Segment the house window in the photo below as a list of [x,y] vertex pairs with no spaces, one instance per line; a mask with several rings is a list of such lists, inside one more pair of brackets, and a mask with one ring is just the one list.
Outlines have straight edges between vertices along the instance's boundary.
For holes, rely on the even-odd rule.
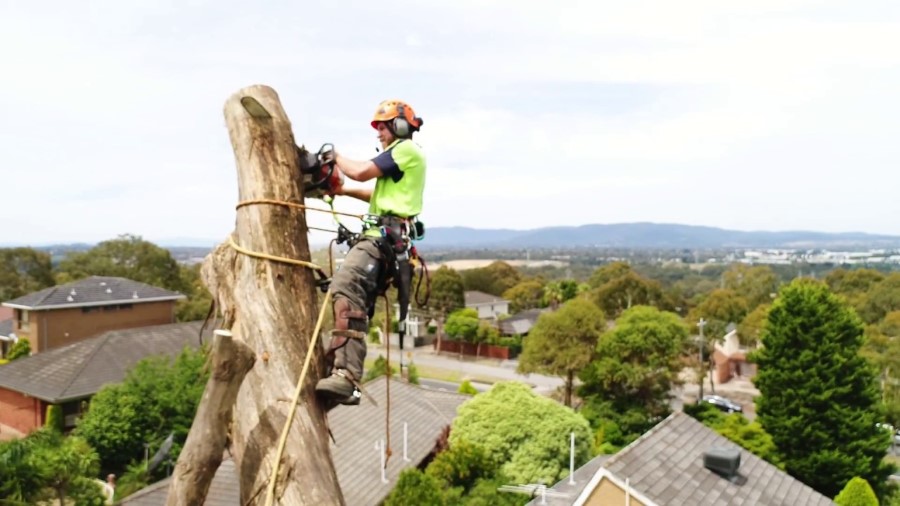
[[25,331],[29,329],[29,310],[16,310],[17,314],[17,323],[19,329]]
[[127,310],[133,308],[133,304],[123,304],[111,305],[103,306],[103,310],[108,312],[122,310]]

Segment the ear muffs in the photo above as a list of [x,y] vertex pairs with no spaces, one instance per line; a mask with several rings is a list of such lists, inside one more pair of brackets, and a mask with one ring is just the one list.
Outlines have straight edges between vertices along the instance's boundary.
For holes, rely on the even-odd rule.
[[410,125],[405,114],[406,112],[403,104],[399,104],[397,107],[398,116],[392,120],[392,128],[395,136],[403,138],[409,137],[411,133]]

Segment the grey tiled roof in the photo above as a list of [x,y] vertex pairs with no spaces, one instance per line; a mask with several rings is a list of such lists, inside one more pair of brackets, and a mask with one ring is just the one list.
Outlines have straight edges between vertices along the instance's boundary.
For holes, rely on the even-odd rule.
[[[834,504],[831,500],[767,462],[735,444],[686,414],[676,412],[611,458],[602,466],[623,482],[628,479],[634,490],[660,505],[724,505],[747,506],[756,505],[779,506],[813,506]],[[712,447],[736,448],[741,454],[739,476],[733,480],[726,479],[705,468],[703,464],[703,452]]]
[[570,483],[570,477],[568,476],[561,480],[549,490],[556,493],[543,498],[537,496],[525,506],[534,506],[543,504],[549,506],[570,506],[578,497],[596,473],[611,456],[609,455],[601,455],[594,458],[576,470],[572,479],[573,483]]
[[[138,361],[148,356],[164,354],[171,356],[177,355],[186,346],[198,347],[199,343],[199,332],[202,322],[195,322],[167,324],[106,332],[96,337],[13,361],[0,367],[0,387],[23,393],[53,403],[82,398],[95,394],[103,385],[122,381],[130,368]],[[204,342],[210,342],[212,329],[207,328],[204,333]]]
[[186,298],[182,294],[124,278],[114,277],[91,276],[77,281],[40,290],[9,301],[3,302],[4,306],[34,310],[49,309],[61,307],[77,307],[118,303],[137,303],[162,300],[174,300]]
[[464,291],[464,300],[465,306],[484,304],[490,304],[508,302],[500,297],[478,291]]
[[506,335],[520,334],[526,334],[534,325],[541,314],[550,311],[548,307],[543,309],[531,309],[522,311],[500,321],[500,329],[502,333]]
[[[236,506],[240,504],[239,483],[234,461],[230,459],[222,460],[222,462],[211,483],[206,497],[205,506]],[[169,484],[172,480],[168,478],[148,486],[129,496],[117,504],[126,504],[130,506],[158,506],[166,504]]]
[[[332,456],[346,505],[364,506],[380,504],[393,488],[402,469],[419,464],[431,451],[444,429],[456,415],[456,408],[471,396],[425,389],[393,379],[390,384],[391,418],[391,455],[385,473],[389,483],[382,483],[380,457],[375,444],[385,437],[386,382],[383,377],[365,384],[366,391],[379,403],[376,407],[365,397],[359,406],[338,406],[328,414],[329,424],[337,444],[332,446]],[[221,465],[211,485],[205,506],[236,506],[240,505],[238,485],[239,481],[233,461],[228,460],[229,466]],[[160,506],[165,504],[170,479],[165,479],[123,500],[120,504],[131,506]],[[407,455],[409,462],[403,462],[403,422],[407,423],[408,440]]]
[[13,319],[8,319],[6,320],[0,321],[0,336],[8,336],[12,334],[13,326]]

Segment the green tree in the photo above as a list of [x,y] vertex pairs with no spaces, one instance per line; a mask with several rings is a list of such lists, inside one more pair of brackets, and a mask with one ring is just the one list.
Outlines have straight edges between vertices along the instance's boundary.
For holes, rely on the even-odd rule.
[[208,377],[208,372],[205,368],[206,355],[205,349],[195,350],[186,347],[175,359],[162,356],[149,357],[138,362],[121,383],[105,386],[92,398],[88,411],[79,421],[74,433],[85,438],[98,452],[104,472],[114,472],[119,475],[131,461],[144,458],[144,443],[157,446],[172,432],[175,442],[169,456],[177,458],[191,425]]
[[397,483],[386,499],[384,505],[391,506],[427,505],[442,506],[447,504],[441,482],[437,479],[416,468],[407,468],[400,473]]
[[470,490],[479,479],[490,479],[499,471],[499,463],[491,459],[487,452],[480,446],[460,438],[447,449],[437,454],[433,461],[428,465],[425,473],[452,487],[461,487],[466,491]]
[[519,358],[518,372],[526,374],[533,373],[549,374],[563,377],[565,381],[565,405],[571,407],[575,376],[591,362],[600,337],[604,330],[606,321],[602,311],[596,305],[585,299],[572,299],[556,311],[541,314],[523,345],[523,351]]
[[580,286],[577,281],[569,279],[564,279],[550,283],[545,286],[542,302],[543,306],[556,306],[574,298],[579,294]]
[[60,432],[50,429],[40,429],[21,439],[0,443],[0,504],[35,504],[54,499],[65,505],[68,499],[77,504],[101,506],[104,502],[101,489],[95,479],[99,469],[97,453],[82,439],[77,437],[64,437]]
[[187,299],[178,301],[176,305],[176,319],[180,322],[185,322],[205,319],[209,311],[212,301],[212,296],[200,278],[200,272],[201,264],[195,264],[191,266],[180,266],[180,275],[183,287],[187,290],[185,293]]
[[[363,377],[363,383],[368,382],[380,377],[388,375],[388,362],[383,355],[379,355],[374,361],[372,366],[366,371]],[[397,368],[392,365],[390,367],[390,374],[392,377],[397,374]]]
[[865,479],[857,476],[852,478],[843,489],[834,499],[835,504],[839,506],[878,506],[879,502],[873,489]]
[[21,247],[19,248],[0,248],[0,301],[8,301],[19,297],[55,285],[50,254],[30,248]]
[[429,298],[429,306],[435,309],[440,313],[446,315],[464,306],[464,288],[462,276],[455,270],[446,266],[442,266],[431,274],[431,290]]
[[864,268],[848,270],[841,268],[833,270],[826,275],[825,282],[833,292],[843,297],[857,312],[861,313],[865,312],[865,307],[867,300],[867,294],[884,279],[884,275],[876,270]]
[[877,485],[882,490],[892,467],[881,462],[890,443],[889,436],[878,428],[879,414],[876,371],[859,353],[863,342],[863,328],[856,313],[843,301],[833,294],[824,283],[802,278],[782,288],[779,298],[773,303],[762,338],[762,347],[750,355],[759,366],[754,381],[761,394],[756,400],[758,420],[773,440],[787,472],[831,498],[854,476],[860,476]]
[[688,344],[688,328],[677,315],[647,306],[636,306],[624,312],[613,329],[601,335],[594,360],[578,375],[583,383],[578,391],[585,400],[584,414],[603,438],[597,445],[607,442],[617,448],[643,433],[670,412],[669,402],[671,389],[680,383],[678,375],[682,368],[681,358]]
[[460,440],[477,441],[491,460],[502,463],[499,471],[514,482],[533,483],[542,480],[547,483],[554,483],[568,473],[570,433],[575,432],[576,452],[576,466],[580,466],[590,458],[590,430],[587,421],[580,415],[548,398],[537,395],[525,384],[517,382],[501,382],[494,385],[492,389],[468,400],[459,407],[457,417],[453,422],[449,441],[452,446]]
[[479,291],[493,295],[500,296],[507,290],[521,282],[523,278],[521,273],[505,262],[501,261],[495,261],[486,267],[463,270],[462,276],[464,281],[465,290],[470,290]]
[[743,264],[733,264],[723,275],[725,288],[733,290],[746,300],[748,308],[752,309],[762,304],[770,303],[778,289],[779,282],[777,276],[769,266],[750,266]]
[[694,329],[702,317],[707,323],[705,330],[706,334],[709,338],[718,340],[725,336],[727,327],[730,323],[739,324],[748,314],[749,307],[747,301],[735,291],[731,289],[726,288],[715,290],[702,302],[688,313],[687,321]]
[[770,304],[763,304],[758,306],[740,321],[737,327],[737,333],[740,341],[743,345],[750,346],[757,346],[764,326],[767,320],[769,310],[771,306]]
[[103,241],[87,251],[69,254],[57,267],[57,280],[61,283],[73,281],[94,275],[120,277],[187,294],[190,290],[181,277],[180,267],[169,251],[139,237],[126,234],[112,240]]
[[634,272],[633,271],[630,265],[624,262],[617,261],[602,266],[596,269],[591,275],[588,281],[588,285],[592,288],[598,288],[611,281],[629,274]]
[[6,359],[10,361],[16,360],[16,359],[30,356],[31,352],[30,342],[28,339],[20,338],[13,345],[7,355]]
[[606,316],[616,318],[624,311],[634,306],[641,305],[654,306],[663,309],[667,309],[671,306],[663,291],[661,286],[658,282],[644,278],[634,272],[629,272],[624,275],[611,280],[590,292],[591,299],[597,306],[601,308]]
[[445,332],[452,337],[467,342],[474,342],[478,332],[480,322],[477,311],[471,308],[466,308],[457,310],[450,314],[445,325]]
[[866,294],[860,310],[860,316],[868,323],[875,323],[881,320],[886,314],[896,310],[900,310],[900,273],[895,272],[889,275],[876,285]]
[[544,284],[541,280],[535,279],[526,279],[502,293],[502,298],[509,301],[510,305],[510,313],[513,314],[529,309],[541,307],[544,294]]

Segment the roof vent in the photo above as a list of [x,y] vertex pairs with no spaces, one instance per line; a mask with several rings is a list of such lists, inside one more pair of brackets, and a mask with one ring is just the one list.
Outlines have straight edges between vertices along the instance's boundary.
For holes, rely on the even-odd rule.
[[98,284],[101,286],[106,286],[106,282],[104,281],[102,281]]
[[731,479],[737,475],[740,464],[740,451],[734,448],[713,447],[704,452],[703,457],[704,467],[726,478]]
[[73,288],[70,293],[71,296],[76,296],[77,294],[75,289]]
[[138,299],[139,297],[136,291],[134,291],[133,294],[132,298],[134,299]]
[[111,288],[107,287],[105,291],[107,294],[111,294],[112,292]]
[[74,299],[70,294],[67,298],[68,303],[69,302],[73,302],[74,300]]

